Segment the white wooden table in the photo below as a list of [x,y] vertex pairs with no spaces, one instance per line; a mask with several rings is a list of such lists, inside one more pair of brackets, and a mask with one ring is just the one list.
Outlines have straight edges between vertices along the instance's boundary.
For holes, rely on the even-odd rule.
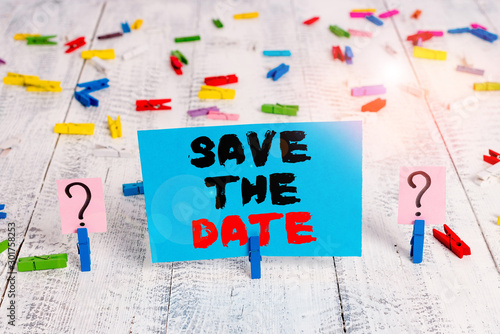
[[[488,43],[469,34],[440,36],[424,43],[424,47],[448,51],[446,62],[412,58],[412,46],[405,37],[419,30],[444,30],[463,27],[476,21],[495,33],[500,32],[500,3],[492,0],[425,1],[246,1],[157,1],[144,4],[132,1],[47,2],[2,0],[0,12],[0,57],[8,63],[0,66],[1,78],[8,72],[37,75],[42,79],[62,81],[62,93],[28,93],[23,87],[0,84],[0,148],[14,147],[0,158],[0,203],[6,204],[7,220],[0,220],[0,240],[7,238],[7,223],[15,223],[15,258],[67,252],[69,259],[67,269],[10,273],[7,252],[0,255],[0,276],[3,297],[0,309],[0,333],[263,333],[267,332],[382,333],[498,333],[500,328],[500,227],[496,224],[500,211],[500,181],[483,188],[475,184],[475,174],[489,166],[481,160],[489,149],[500,150],[500,92],[474,92],[473,82],[500,81],[500,42]],[[302,257],[279,258],[263,257],[261,280],[250,280],[248,258],[151,264],[144,197],[124,197],[120,185],[141,179],[136,130],[231,124],[350,120],[364,120],[363,251],[362,258]],[[414,265],[409,256],[412,225],[397,225],[399,166],[444,165],[447,171],[447,223],[471,247],[472,255],[459,259],[432,237],[432,228],[426,228],[423,264]],[[77,235],[61,235],[56,186],[57,179],[101,177],[104,184],[109,231],[91,235],[92,272],[81,273],[76,247]],[[118,56],[137,45],[148,44],[149,52],[133,59],[108,61],[110,88],[93,94],[100,102],[99,108],[85,108],[72,97],[77,83],[105,77],[77,53],[65,54],[63,43],[83,35],[89,41],[83,49],[115,49]],[[215,101],[222,111],[240,114],[240,121],[227,122],[188,117],[186,110],[215,104],[196,97],[204,77],[233,73],[239,76],[236,100]],[[360,106],[373,99],[350,97],[350,87],[383,83],[387,88],[387,106],[378,113],[361,113]],[[290,49],[290,72],[276,82],[265,79],[265,73],[281,61],[261,56],[264,49]],[[397,8],[400,14],[384,21],[384,27],[377,27],[365,20],[348,18],[350,9],[373,7],[380,12]],[[57,135],[52,131],[55,122],[96,123],[94,136]],[[57,34],[58,46],[29,46],[12,38],[15,33]],[[135,112],[135,99],[172,98],[172,111]],[[120,22],[139,18],[145,19],[141,29],[118,39],[97,40],[96,36],[120,30]],[[298,117],[260,113],[262,103],[300,104]],[[92,155],[95,145],[110,145],[130,151],[132,158],[105,158]],[[327,29],[331,25],[373,32],[373,38],[338,38]],[[353,66],[331,59],[332,45],[350,45],[355,54]],[[169,53],[179,48],[190,61],[179,77],[170,68]],[[123,138],[112,140],[105,116],[122,116]],[[484,78],[455,71],[456,65],[465,63],[485,70]],[[201,42],[174,44],[174,37],[201,34]],[[234,21],[233,14],[259,11],[259,19]],[[7,323],[10,301],[15,300],[15,328]],[[414,87],[423,94],[416,96],[401,89],[401,84]],[[301,25],[304,20],[317,15],[322,18],[312,26]],[[225,28],[216,30],[211,19],[220,18]],[[417,8],[423,11],[418,21],[409,17]],[[9,297],[11,277],[16,297]]]

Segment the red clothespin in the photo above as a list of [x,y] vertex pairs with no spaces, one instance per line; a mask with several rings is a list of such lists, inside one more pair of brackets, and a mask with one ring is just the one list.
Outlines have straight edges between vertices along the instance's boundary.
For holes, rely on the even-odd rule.
[[427,31],[423,32],[412,35],[407,36],[407,41],[412,41],[414,45],[418,45],[417,44],[419,38],[423,40],[421,41],[425,41],[431,39],[434,35],[430,32]]
[[219,86],[238,82],[238,79],[236,75],[232,74],[230,75],[224,76],[210,77],[206,77],[204,81],[206,85],[213,86]]
[[493,165],[499,162],[500,162],[500,154],[494,151],[490,150],[489,149],[489,154],[488,156],[486,155],[483,156],[483,160],[488,163],[493,164]]
[[433,234],[435,238],[439,240],[442,244],[448,248],[456,255],[460,258],[463,258],[464,255],[470,255],[471,251],[468,245],[464,242],[445,224],[444,225],[445,234],[433,228]]
[[64,45],[70,47],[64,52],[66,53],[70,53],[83,46],[86,44],[85,39],[85,37],[80,37],[76,39],[67,43]]
[[171,63],[172,67],[177,75],[181,75],[183,74],[181,69],[182,65],[182,64],[177,57],[173,56],[170,56]]
[[342,62],[345,61],[345,58],[342,52],[342,51],[339,46],[333,46],[332,49],[332,54],[334,59],[338,59],[342,61]]
[[307,20],[303,22],[303,24],[308,25],[310,25],[320,19],[318,18],[320,17],[314,17],[312,18]]
[[136,111],[157,110],[171,110],[171,106],[165,106],[164,104],[169,102],[172,100],[170,99],[160,99],[156,100],[137,100],[136,103]]

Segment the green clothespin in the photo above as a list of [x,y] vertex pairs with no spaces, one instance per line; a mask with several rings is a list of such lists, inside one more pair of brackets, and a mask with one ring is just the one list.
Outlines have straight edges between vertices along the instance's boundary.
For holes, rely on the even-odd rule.
[[261,111],[267,113],[279,114],[292,116],[296,116],[299,109],[299,105],[287,105],[275,104],[277,105],[269,104],[265,104],[261,106]]
[[171,50],[171,55],[174,56],[178,59],[183,63],[187,65],[188,64],[188,60],[187,59],[180,51],[176,50],[172,51]]
[[196,36],[180,37],[174,39],[175,43],[186,42],[197,41],[201,39],[199,35],[194,35]]
[[57,254],[31,257],[19,258],[18,265],[18,271],[21,272],[37,270],[54,269],[59,268],[63,268],[67,267],[67,256],[66,252],[61,254]]
[[223,25],[219,19],[214,19],[212,20],[214,24],[217,28],[222,28],[223,26]]
[[349,32],[346,31],[342,29],[336,25],[332,25],[334,26],[329,26],[329,30],[333,33],[339,37],[345,37],[349,38],[350,36]]
[[4,252],[9,246],[8,239],[5,240],[0,243],[0,253]]
[[58,42],[50,41],[48,40],[51,38],[57,37],[55,36],[57,35],[53,35],[49,36],[38,36],[26,37],[27,43],[27,45],[56,45],[57,43]]

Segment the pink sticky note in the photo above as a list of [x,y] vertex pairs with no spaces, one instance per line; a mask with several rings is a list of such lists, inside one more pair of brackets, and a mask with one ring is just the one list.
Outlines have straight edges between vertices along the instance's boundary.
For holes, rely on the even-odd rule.
[[415,219],[424,220],[426,225],[445,224],[446,194],[446,172],[445,167],[437,166],[427,166],[423,167],[400,167],[399,197],[398,224],[413,224]]
[[[57,180],[57,186],[61,220],[62,234],[76,233],[78,228],[85,227],[90,232],[105,232],[107,229],[106,215],[102,182],[100,178],[89,178],[85,179],[75,179]],[[89,198],[87,207],[84,205]]]

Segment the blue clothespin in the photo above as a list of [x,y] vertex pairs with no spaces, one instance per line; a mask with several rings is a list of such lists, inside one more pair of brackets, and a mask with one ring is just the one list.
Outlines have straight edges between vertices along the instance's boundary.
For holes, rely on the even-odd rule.
[[78,228],[77,230],[78,238],[77,249],[78,247],[78,252],[80,255],[81,270],[82,272],[91,270],[90,267],[91,263],[90,254],[90,248],[87,228]]
[[122,26],[123,33],[130,33],[131,31],[130,27],[128,23],[129,22],[124,22],[126,23],[121,23],[121,28]]
[[135,183],[123,184],[122,187],[124,196],[129,196],[141,194],[144,194],[144,191],[143,182],[139,182]]
[[279,79],[279,78],[289,71],[289,65],[285,65],[284,62],[277,67],[273,69],[268,72],[266,78],[272,78],[274,82],[275,81]]
[[[0,212],[0,219],[4,219],[8,216],[7,215],[5,212]],[[0,204],[0,210],[4,210],[5,206],[5,204]]]
[[345,60],[347,64],[352,64],[353,53],[350,47],[346,45],[344,55],[345,56]]
[[383,21],[382,21],[373,15],[369,15],[369,16],[364,17],[371,22],[378,26],[382,26],[383,25]]
[[78,86],[86,89],[79,91],[74,94],[76,100],[80,102],[83,106],[87,107],[92,106],[99,106],[99,101],[95,98],[90,95],[90,93],[103,89],[107,88],[109,87],[108,83],[110,79],[104,78],[102,79],[96,80],[79,84],[77,84],[77,88]]
[[266,56],[291,56],[291,52],[288,50],[265,50],[267,51],[263,51],[263,55]]
[[449,28],[448,33],[452,34],[465,33],[470,32],[471,29],[469,27],[465,27],[463,28],[450,29]]
[[470,33],[477,37],[487,41],[491,43],[498,39],[498,35],[491,33],[485,30],[481,29],[477,28],[479,29],[470,29]]
[[260,279],[261,277],[261,267],[260,263],[262,259],[260,252],[260,237],[258,236],[253,236],[249,238],[249,260],[251,264],[251,278],[254,279]]
[[422,263],[423,253],[424,240],[425,220],[415,220],[414,222],[413,233],[411,241],[410,240],[411,246],[411,250],[409,255],[413,257],[413,263]]

